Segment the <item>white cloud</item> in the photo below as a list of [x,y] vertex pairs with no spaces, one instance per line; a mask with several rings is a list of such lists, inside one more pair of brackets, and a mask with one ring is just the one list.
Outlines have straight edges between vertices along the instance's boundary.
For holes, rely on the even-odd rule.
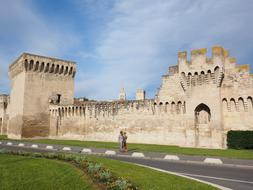
[[[156,88],[161,84],[161,75],[165,74],[169,66],[177,63],[177,52],[181,50],[189,51],[194,48],[210,47],[214,45],[219,44],[231,50],[233,56],[237,57],[240,62],[246,62],[252,59],[251,51],[253,47],[253,27],[251,23],[253,4],[252,0],[244,0],[244,4],[238,0],[205,1],[201,0],[159,0],[155,1],[151,0],[103,1],[103,3],[97,0],[75,0],[75,4],[83,15],[83,24],[81,18],[77,18],[84,27],[83,34],[80,30],[76,33],[64,27],[64,19],[55,24],[48,16],[46,12],[33,5],[34,1],[16,0],[10,1],[0,1],[0,86],[0,90],[6,89],[7,74],[7,68],[11,61],[24,51],[63,58],[67,56],[73,57],[77,55],[78,67],[76,82],[76,96],[86,96],[92,99],[110,99],[117,98],[120,88],[124,86],[129,97],[134,97],[136,89],[141,88],[147,89],[149,97],[153,98]],[[92,28],[86,34],[88,28]]]
[[39,10],[29,1],[19,0],[14,0],[10,1],[0,1],[0,39],[1,43],[0,48],[0,55],[2,55],[0,59],[0,90],[4,89],[4,91],[9,90],[6,84],[8,82],[7,75],[8,69],[8,65],[23,52],[28,52],[51,56],[63,57],[69,47],[74,45],[78,43],[77,38],[61,28],[59,28],[59,25],[56,26],[47,19],[41,15]]
[[[173,65],[177,63],[177,52],[180,50],[189,50],[195,48],[209,47],[209,51],[212,45],[220,44],[232,50],[232,53],[242,59],[246,59],[244,48],[249,52],[253,45],[252,35],[253,29],[249,24],[253,15],[252,11],[253,5],[251,1],[244,2],[243,4],[239,1],[215,1],[185,0],[181,1],[177,0],[173,1],[159,0],[155,1],[151,0],[132,0],[127,1],[117,1],[112,11],[114,16],[107,24],[107,26],[102,33],[102,38],[96,49],[100,65],[103,69],[95,74],[89,73],[85,79],[80,77],[77,83],[77,94],[84,94],[91,98],[105,99],[117,98],[120,87],[124,87],[132,98],[137,88],[145,88],[149,90],[150,97],[154,97],[155,87],[159,87],[161,79],[160,75],[165,74],[169,65]],[[87,74],[79,70],[81,76]]]
[[[30,1],[20,0],[14,0],[12,1],[0,1],[0,25],[2,29],[0,33],[2,35],[1,39],[5,36],[12,36],[14,39],[7,39],[10,41],[15,40],[15,42],[18,47],[22,46],[26,50],[34,51],[38,52],[42,54],[56,55],[62,55],[65,49],[74,44],[78,43],[78,39],[73,35],[70,34],[66,28],[60,28],[61,24],[55,25],[50,19],[46,17],[46,12],[43,16],[40,12],[39,8],[33,5]],[[12,46],[13,42],[9,44]]]

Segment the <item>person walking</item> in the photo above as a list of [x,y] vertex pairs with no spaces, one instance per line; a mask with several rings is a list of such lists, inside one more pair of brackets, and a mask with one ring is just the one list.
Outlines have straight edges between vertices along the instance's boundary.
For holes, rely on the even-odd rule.
[[123,142],[124,152],[127,152],[128,151],[127,142],[127,137],[128,139],[126,132],[124,132],[123,137]]
[[124,152],[123,141],[124,141],[123,132],[124,131],[120,131],[119,138],[118,136],[119,148],[120,152]]

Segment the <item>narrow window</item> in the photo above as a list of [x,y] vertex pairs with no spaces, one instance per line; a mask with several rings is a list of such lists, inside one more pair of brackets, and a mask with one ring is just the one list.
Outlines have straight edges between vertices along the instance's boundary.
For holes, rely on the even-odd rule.
[[61,101],[61,94],[57,94],[57,99],[56,103],[58,103],[58,105]]

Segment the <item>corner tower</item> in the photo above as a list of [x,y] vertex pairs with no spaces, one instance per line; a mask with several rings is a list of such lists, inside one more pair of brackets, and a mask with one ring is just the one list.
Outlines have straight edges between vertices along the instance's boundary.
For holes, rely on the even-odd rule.
[[61,104],[72,104],[74,99],[74,79],[76,71],[76,65],[74,62],[31,54],[27,53],[23,53],[9,68],[9,75],[12,87],[10,97],[10,111],[8,131],[8,137],[13,138],[47,137],[49,134],[49,113],[48,108],[50,103]]

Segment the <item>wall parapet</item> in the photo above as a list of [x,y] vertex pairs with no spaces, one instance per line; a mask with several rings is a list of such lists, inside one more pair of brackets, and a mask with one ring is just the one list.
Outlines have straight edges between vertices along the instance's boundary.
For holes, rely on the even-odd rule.
[[51,105],[49,109],[50,113],[51,116],[70,117],[74,117],[79,116],[91,118],[96,118],[99,116],[108,117],[117,115],[121,110],[139,109],[140,106],[145,107],[152,105],[153,100],[128,100],[126,101],[111,101],[113,102],[105,101],[87,101],[76,103],[72,105]]
[[128,100],[126,101],[117,101],[107,102],[103,101],[99,102],[93,101],[86,101],[82,103],[71,105],[50,105],[49,110],[51,117],[58,117],[62,118],[69,117],[83,117],[88,119],[95,118],[106,117],[110,117],[114,118],[114,117],[123,113],[134,113],[138,112],[143,113],[147,113],[150,115],[157,115],[166,113],[171,114],[185,114],[185,101],[171,102],[160,103],[156,103],[155,100]]
[[9,74],[11,78],[15,77],[17,75],[22,72],[30,72],[45,73],[56,74],[64,76],[70,76],[74,78],[75,77],[76,69],[76,64],[75,62],[63,60],[44,56],[36,55],[28,53],[23,53],[19,58],[10,65],[9,70]]

